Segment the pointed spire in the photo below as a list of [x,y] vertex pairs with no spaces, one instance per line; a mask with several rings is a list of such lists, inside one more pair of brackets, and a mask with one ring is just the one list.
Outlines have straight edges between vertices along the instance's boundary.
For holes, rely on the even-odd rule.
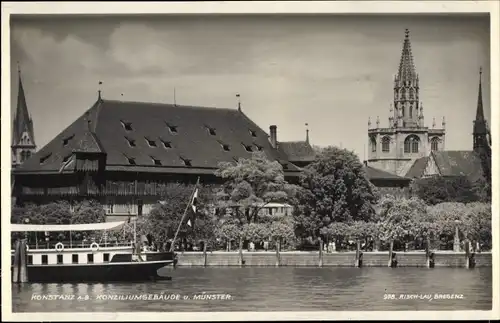
[[308,123],[305,123],[306,129],[306,143],[310,144],[309,143],[309,134]]
[[238,111],[242,112],[241,111],[241,107],[240,94],[236,94],[237,99],[238,103]]
[[476,121],[483,121],[484,119],[483,103],[482,96],[482,67],[480,67],[479,76],[479,84],[478,95],[477,106],[476,117]]
[[32,144],[35,145],[34,133],[32,120],[29,113],[26,100],[22,79],[22,75],[20,65],[17,61],[18,73],[18,96],[17,101],[16,114],[14,120],[12,141],[13,139],[13,145],[17,145],[19,143],[24,132],[27,131],[30,138]]
[[372,127],[371,126],[371,119],[369,116],[368,121],[368,128]]
[[444,115],[442,121],[442,129],[445,129],[446,124]]
[[417,76],[414,64],[411,48],[411,44],[409,35],[409,31],[407,28],[405,31],[405,37],[402,50],[400,62],[398,70],[397,80],[404,83],[409,82],[416,80]]
[[379,121],[379,116],[377,116],[376,122],[377,128],[379,128],[380,120]]
[[436,125],[436,121],[434,116],[432,124],[432,128],[434,129]]
[[174,86],[173,92],[173,96],[174,106],[178,105],[176,103],[176,89]]

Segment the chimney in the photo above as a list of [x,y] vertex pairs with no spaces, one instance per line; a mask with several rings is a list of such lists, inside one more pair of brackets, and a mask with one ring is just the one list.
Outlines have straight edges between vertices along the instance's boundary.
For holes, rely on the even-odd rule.
[[270,142],[273,148],[277,149],[277,126],[275,125],[271,125],[270,128]]

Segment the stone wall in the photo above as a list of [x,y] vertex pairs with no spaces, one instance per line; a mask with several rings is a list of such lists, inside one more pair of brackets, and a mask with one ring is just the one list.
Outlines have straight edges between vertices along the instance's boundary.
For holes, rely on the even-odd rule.
[[[262,267],[279,265],[280,266],[309,267],[318,267],[320,264],[320,257],[319,252],[281,252],[278,258],[276,252],[252,252],[242,251],[244,266],[253,266]],[[221,266],[240,266],[240,254],[237,252],[229,252],[217,251],[217,252],[206,252],[206,266],[214,267]],[[322,253],[322,267],[354,267],[355,263],[355,252],[338,252],[334,253]],[[464,253],[444,252],[435,252],[435,267],[465,267],[466,261]],[[426,267],[426,257],[424,252],[397,252],[398,267]],[[363,252],[363,267],[387,267],[389,256],[388,252]],[[178,266],[205,266],[205,255],[201,252],[187,252],[178,254]],[[476,267],[492,267],[492,256],[490,252],[476,254]]]

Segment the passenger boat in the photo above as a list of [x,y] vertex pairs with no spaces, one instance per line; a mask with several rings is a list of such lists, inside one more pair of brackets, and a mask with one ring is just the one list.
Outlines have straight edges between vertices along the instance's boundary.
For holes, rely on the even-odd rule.
[[[16,241],[16,246],[12,252],[12,282],[18,282],[22,281],[42,283],[71,282],[85,283],[90,282],[112,282],[158,280],[169,278],[159,276],[157,272],[160,268],[170,265],[175,265],[177,261],[177,255],[171,249],[169,252],[149,251],[140,248],[140,243],[130,242],[126,243],[110,242],[99,243],[94,241],[89,243],[78,242],[36,243],[35,245],[26,243],[27,239]],[[86,224],[52,225],[11,224],[11,231],[24,233],[33,232],[64,232],[122,230],[127,221]],[[21,275],[28,276],[20,279]],[[134,241],[135,239],[135,225],[134,227]]]

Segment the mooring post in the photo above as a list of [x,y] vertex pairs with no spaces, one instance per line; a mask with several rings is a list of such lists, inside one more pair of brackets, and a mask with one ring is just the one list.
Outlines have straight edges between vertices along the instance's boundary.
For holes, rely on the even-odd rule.
[[465,258],[465,268],[469,269],[471,267],[470,258],[470,248],[469,241],[467,238],[464,242]]
[[20,245],[20,257],[19,255],[20,261],[20,270],[19,279],[21,283],[26,283],[28,282],[27,261],[27,239],[22,239]]
[[20,267],[19,269],[20,263],[20,248],[21,244],[19,239],[17,239],[15,243],[14,254],[14,261],[13,265],[12,282],[15,283],[19,283],[20,281],[20,276],[19,278],[20,272]]
[[278,238],[276,246],[276,267],[279,267],[280,265],[280,252],[281,242]]
[[243,240],[241,236],[239,239],[239,253],[240,266],[243,266],[244,265],[243,250],[242,252],[243,246]]
[[323,241],[320,237],[319,239],[319,243],[320,241],[319,248],[319,262],[318,266],[321,267],[323,266]]
[[355,267],[359,267],[358,268],[362,266],[361,259],[362,255],[361,250],[361,243],[359,239],[358,238],[356,245],[356,250],[355,263]]
[[389,256],[388,267],[393,267],[393,252],[394,240],[392,240],[390,241],[389,252]]
[[207,254],[206,249],[207,251],[207,245],[206,241],[203,241],[203,249],[204,263],[204,267],[208,266],[207,265]]

